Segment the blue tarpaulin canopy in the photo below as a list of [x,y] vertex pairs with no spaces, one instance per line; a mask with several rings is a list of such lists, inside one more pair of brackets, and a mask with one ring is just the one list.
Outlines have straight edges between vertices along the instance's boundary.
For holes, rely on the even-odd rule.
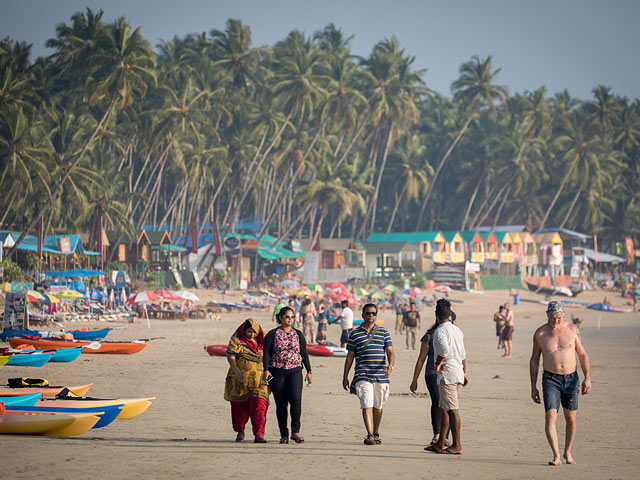
[[106,275],[104,272],[100,271],[80,269],[73,269],[75,270],[57,271],[45,271],[44,274],[53,277],[90,277],[95,276]]

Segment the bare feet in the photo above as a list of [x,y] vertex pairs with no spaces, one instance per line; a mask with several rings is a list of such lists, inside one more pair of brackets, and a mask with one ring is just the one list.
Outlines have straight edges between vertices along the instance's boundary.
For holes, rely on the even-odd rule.
[[575,460],[573,458],[570,453],[565,452],[563,456],[566,461],[567,464],[576,464]]
[[561,465],[561,458],[558,456],[554,456],[554,458],[553,460],[548,462],[549,465],[552,466],[557,466]]

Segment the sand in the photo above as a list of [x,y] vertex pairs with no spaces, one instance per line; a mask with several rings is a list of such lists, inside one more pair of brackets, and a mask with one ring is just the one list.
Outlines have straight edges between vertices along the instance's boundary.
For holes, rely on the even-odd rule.
[[[6,476],[14,478],[190,478],[369,478],[426,478],[437,475],[459,478],[540,478],[551,474],[569,478],[620,479],[637,477],[640,466],[640,393],[636,376],[640,370],[640,313],[603,313],[580,308],[574,310],[584,321],[581,334],[592,364],[592,394],[580,398],[577,435],[573,455],[578,465],[546,466],[551,454],[544,433],[544,410],[531,401],[528,367],[533,331],[545,321],[543,304],[523,302],[516,308],[513,358],[504,360],[498,350],[492,315],[499,303],[510,299],[507,291],[478,294],[454,292],[459,325],[465,335],[470,385],[460,392],[463,456],[443,456],[422,451],[431,434],[426,387],[421,377],[418,394],[408,392],[417,352],[406,349],[404,336],[392,334],[397,358],[391,381],[391,397],[385,409],[381,431],[383,445],[363,446],[364,430],[357,399],[341,389],[343,358],[311,357],[315,382],[303,391],[302,433],[307,441],[303,444],[280,445],[273,401],[268,412],[266,444],[234,443],[229,404],[223,400],[223,385],[228,366],[225,358],[208,356],[202,348],[208,344],[225,342],[247,314],[223,313],[220,320],[152,320],[150,332],[145,323],[130,324],[109,334],[110,340],[165,336],[133,356],[85,355],[71,364],[48,364],[41,368],[0,367],[0,379],[21,376],[45,377],[55,384],[96,383],[90,393],[95,396],[157,396],[152,406],[143,415],[74,437],[61,438],[1,436],[0,461]],[[273,328],[270,312],[253,313],[266,330]],[[579,300],[601,301],[603,292],[586,292]],[[422,333],[430,326],[433,316],[428,306],[423,315]],[[338,341],[339,326],[329,326],[329,340]],[[625,307],[625,299],[609,294],[614,306]],[[203,300],[220,297],[216,292],[198,291]],[[380,316],[391,329],[394,319],[391,311]],[[558,422],[561,449],[564,441],[564,419]],[[520,292],[524,299],[543,299],[538,294]],[[104,322],[86,326],[105,327]]]

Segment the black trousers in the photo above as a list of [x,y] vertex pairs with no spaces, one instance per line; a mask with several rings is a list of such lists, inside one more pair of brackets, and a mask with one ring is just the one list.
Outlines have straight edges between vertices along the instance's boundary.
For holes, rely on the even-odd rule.
[[439,391],[437,381],[437,374],[427,373],[425,376],[427,388],[429,392],[431,399],[431,410],[430,408],[432,428],[434,435],[440,433],[440,428],[441,420],[439,408]]
[[302,392],[303,382],[302,367],[292,369],[286,369],[270,368],[269,370],[273,377],[269,383],[276,405],[276,414],[281,437],[289,437],[289,432],[287,424],[290,405],[291,425],[291,435],[299,433],[300,427]]

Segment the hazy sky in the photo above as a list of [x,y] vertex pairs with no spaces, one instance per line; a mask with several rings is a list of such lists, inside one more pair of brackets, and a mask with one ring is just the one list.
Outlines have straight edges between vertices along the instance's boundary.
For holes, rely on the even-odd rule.
[[493,55],[495,67],[503,67],[497,82],[507,85],[512,93],[530,92],[545,84],[551,95],[566,88],[573,96],[590,99],[592,88],[601,84],[612,87],[613,93],[633,98],[640,98],[640,64],[638,50],[640,43],[640,0],[397,0],[393,1],[371,0],[123,0],[0,0],[0,35],[32,43],[34,55],[46,55],[45,41],[55,35],[55,26],[61,22],[69,23],[72,14],[88,6],[94,10],[103,9],[105,22],[124,14],[134,27],[142,26],[142,35],[153,44],[189,33],[208,31],[212,28],[224,29],[226,18],[238,18],[251,27],[254,46],[273,44],[296,28],[310,35],[332,22],[349,35],[354,35],[352,53],[366,56],[378,41],[395,35],[408,55],[416,56],[415,67],[427,70],[424,78],[431,89],[450,96],[450,84],[456,79],[460,65],[475,54],[482,56]]

